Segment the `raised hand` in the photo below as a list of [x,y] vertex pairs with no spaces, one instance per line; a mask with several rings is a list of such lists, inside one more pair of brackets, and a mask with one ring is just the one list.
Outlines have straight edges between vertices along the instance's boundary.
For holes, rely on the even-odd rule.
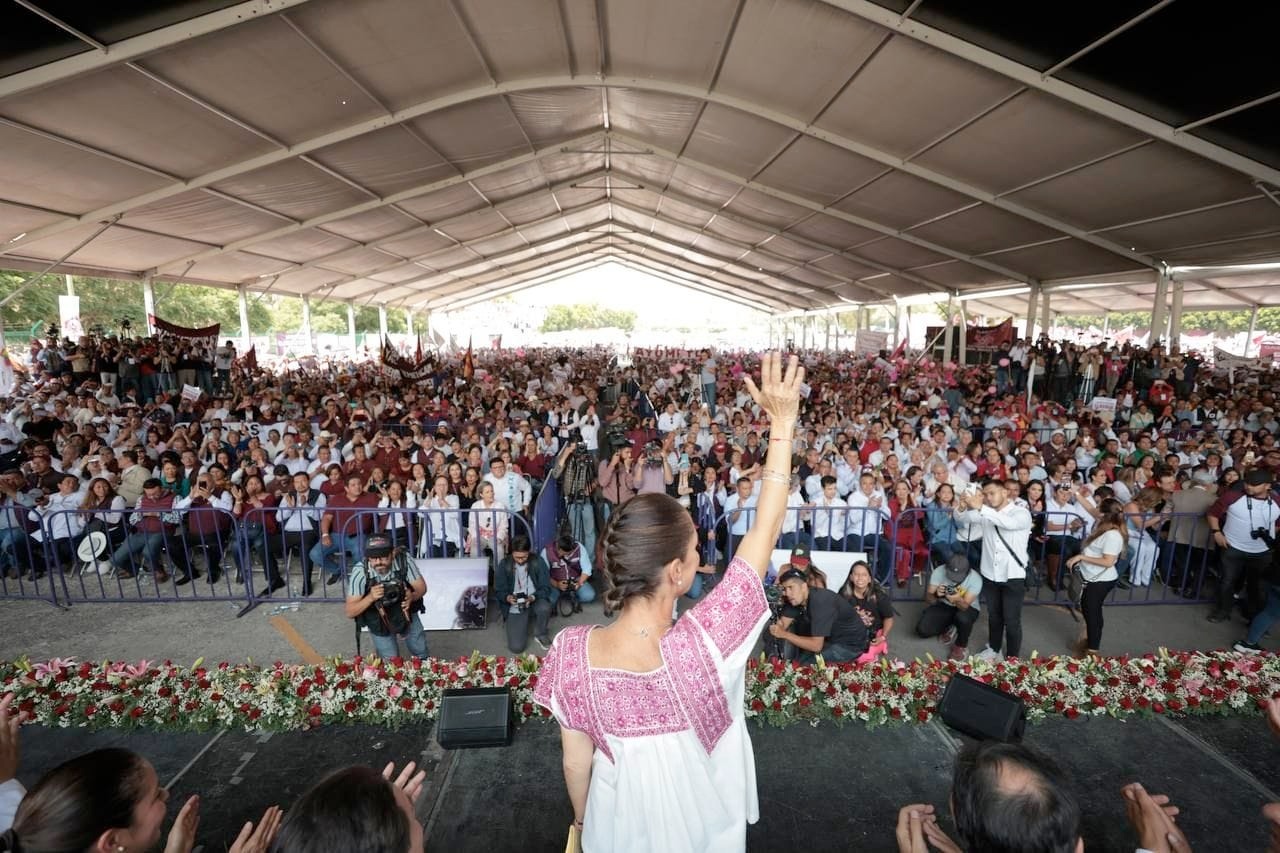
[[745,384],[754,401],[769,415],[772,421],[795,421],[798,415],[801,385],[804,379],[804,369],[795,355],[790,356],[784,370],[781,353],[769,351],[761,359],[761,385],[757,385],[750,375],[745,376]]
[[200,818],[199,809],[200,801],[198,796],[194,795],[184,803],[167,838],[165,853],[189,853],[193,849]]
[[395,765],[392,761],[386,765],[382,774],[385,779],[392,781],[395,786],[405,791],[411,802],[416,802],[422,791],[426,774],[426,770],[418,770],[415,775],[416,764],[412,761],[404,766],[398,777],[393,778],[395,771]]
[[265,853],[270,847],[282,821],[283,811],[277,806],[270,806],[265,812],[256,827],[251,821],[245,823],[237,837],[229,849],[229,853]]

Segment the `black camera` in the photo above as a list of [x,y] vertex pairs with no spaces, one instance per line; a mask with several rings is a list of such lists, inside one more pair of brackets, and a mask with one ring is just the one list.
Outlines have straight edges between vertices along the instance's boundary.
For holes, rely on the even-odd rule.
[[522,612],[528,606],[528,595],[523,593],[519,593],[514,596],[515,601],[516,613]]
[[611,423],[605,427],[605,432],[604,445],[613,453],[630,447],[631,443],[626,434],[626,429],[624,425],[620,423]]
[[1260,527],[1251,531],[1250,534],[1251,538],[1255,540],[1261,539],[1270,548],[1275,548],[1275,537],[1268,529]]
[[389,580],[382,583],[383,589],[383,593],[380,603],[386,607],[399,607],[402,603],[406,594],[406,587],[405,583],[398,580]]
[[581,444],[583,441],[582,433],[580,428],[573,428],[568,432],[567,441],[569,443]]

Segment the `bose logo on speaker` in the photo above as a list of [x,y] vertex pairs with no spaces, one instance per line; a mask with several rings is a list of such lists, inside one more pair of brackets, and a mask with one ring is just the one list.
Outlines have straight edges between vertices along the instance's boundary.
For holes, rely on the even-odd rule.
[[485,709],[473,709],[465,712],[465,715],[469,716],[474,715],[481,715],[485,713]]

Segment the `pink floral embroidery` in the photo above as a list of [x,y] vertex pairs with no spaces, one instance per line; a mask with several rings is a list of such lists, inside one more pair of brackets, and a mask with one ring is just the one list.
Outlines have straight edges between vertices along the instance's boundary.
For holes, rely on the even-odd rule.
[[746,642],[752,641],[761,617],[768,609],[761,580],[756,572],[744,560],[735,557],[726,570],[724,577],[701,603],[695,606],[685,618],[691,618],[704,630],[723,658]]
[[673,691],[695,733],[706,752],[710,755],[732,722],[728,701],[711,653],[697,625],[687,619],[682,619],[665,635],[660,644],[665,664],[665,671],[669,676]]
[[615,760],[608,744],[608,736],[623,738],[669,734],[692,729],[707,752],[711,752],[732,722],[727,699],[711,653],[696,626],[682,620],[662,640],[661,647],[665,666],[651,673],[590,668],[587,651],[589,631],[595,626],[574,626],[561,632],[544,660],[535,691],[535,701],[551,709],[553,695],[561,726],[586,733],[597,747],[611,762]]

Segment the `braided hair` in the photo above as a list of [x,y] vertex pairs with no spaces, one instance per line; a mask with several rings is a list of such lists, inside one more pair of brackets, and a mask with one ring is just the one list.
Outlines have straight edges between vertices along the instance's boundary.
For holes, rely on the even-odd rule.
[[690,513],[674,499],[662,493],[647,493],[631,499],[615,512],[608,522],[602,537],[602,572],[605,579],[604,600],[606,615],[621,610],[631,597],[652,597],[660,587],[663,568],[674,560],[683,559],[696,535]]

